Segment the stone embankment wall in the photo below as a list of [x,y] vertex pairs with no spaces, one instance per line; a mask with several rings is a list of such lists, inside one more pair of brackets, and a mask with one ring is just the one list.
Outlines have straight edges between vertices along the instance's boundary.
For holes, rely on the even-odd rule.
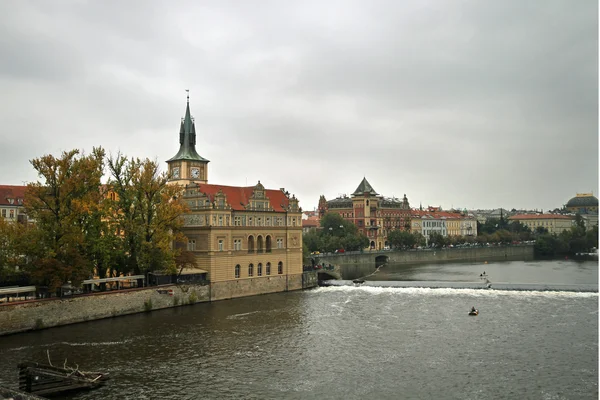
[[290,275],[278,275],[264,279],[244,279],[208,285],[170,285],[94,294],[63,299],[48,299],[0,305],[0,336],[15,333],[101,319],[106,318],[217,300],[279,292],[307,289],[318,285],[316,272],[306,272],[302,274]]
[[100,319],[161,309],[209,301],[210,293],[209,286],[193,285],[171,285],[156,287],[121,291],[117,293],[95,294],[64,299],[53,299],[7,304],[0,306],[0,335],[3,335]]
[[533,246],[493,246],[489,247],[457,248],[426,250],[393,251],[379,252],[365,252],[361,254],[351,254],[329,255],[319,257],[317,262],[324,262],[336,265],[361,264],[365,264],[376,263],[377,257],[387,257],[387,262],[403,264],[417,264],[443,262],[469,262],[511,260],[532,260],[534,257],[534,250]]

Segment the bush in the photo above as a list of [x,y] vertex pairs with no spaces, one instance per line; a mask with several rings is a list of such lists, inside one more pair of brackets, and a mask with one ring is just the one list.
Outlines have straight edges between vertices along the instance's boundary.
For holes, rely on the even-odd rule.
[[153,308],[152,301],[153,300],[149,299],[144,302],[144,309],[146,312],[150,312],[152,309]]

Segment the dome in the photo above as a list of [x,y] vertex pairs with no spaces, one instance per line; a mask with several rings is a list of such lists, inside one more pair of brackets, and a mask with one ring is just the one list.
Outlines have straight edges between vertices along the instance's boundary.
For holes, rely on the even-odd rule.
[[567,202],[566,207],[570,208],[571,207],[575,208],[590,207],[598,207],[598,198],[597,198],[591,194],[578,194],[576,197],[572,198]]

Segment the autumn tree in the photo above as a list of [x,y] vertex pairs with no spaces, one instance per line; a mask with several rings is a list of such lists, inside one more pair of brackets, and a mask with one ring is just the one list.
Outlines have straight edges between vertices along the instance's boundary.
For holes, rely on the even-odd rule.
[[182,223],[182,216],[188,209],[180,200],[181,186],[168,184],[167,174],[159,172],[158,162],[147,159],[128,158],[120,154],[114,157],[109,157],[107,163],[110,176],[108,186],[117,195],[111,201],[111,211],[109,215],[111,225],[119,231],[122,236],[123,255],[125,255],[124,268],[137,274],[148,271],[163,270],[175,270],[175,258],[180,250],[172,247],[173,242],[180,239],[177,232]]
[[28,251],[37,254],[29,266],[34,282],[48,286],[51,291],[70,280],[75,284],[91,275],[93,264],[86,252],[87,241],[93,241],[93,234],[88,229],[91,225],[96,224],[101,217],[100,206],[100,187],[104,164],[104,149],[95,147],[89,156],[75,149],[64,153],[59,157],[47,155],[31,160],[31,164],[37,172],[42,181],[28,184],[25,196],[25,207],[28,215],[36,221],[36,228],[39,236],[34,248]]

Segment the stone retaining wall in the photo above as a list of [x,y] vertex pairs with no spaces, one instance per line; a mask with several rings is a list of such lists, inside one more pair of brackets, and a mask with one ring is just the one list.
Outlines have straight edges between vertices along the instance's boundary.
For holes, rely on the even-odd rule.
[[127,290],[116,293],[106,293],[75,297],[67,299],[53,299],[7,304],[0,306],[0,335],[4,335],[32,330],[112,317],[209,301],[210,290],[209,286],[193,285],[170,285],[148,288]]
[[493,261],[504,260],[532,260],[534,257],[534,250],[533,246],[493,246],[489,247],[457,248],[426,250],[391,251],[343,255],[344,254],[322,256],[317,259],[319,263],[324,262],[336,265],[363,264],[376,263],[376,257],[387,257],[388,262],[404,264],[416,264],[454,261],[455,262]]

